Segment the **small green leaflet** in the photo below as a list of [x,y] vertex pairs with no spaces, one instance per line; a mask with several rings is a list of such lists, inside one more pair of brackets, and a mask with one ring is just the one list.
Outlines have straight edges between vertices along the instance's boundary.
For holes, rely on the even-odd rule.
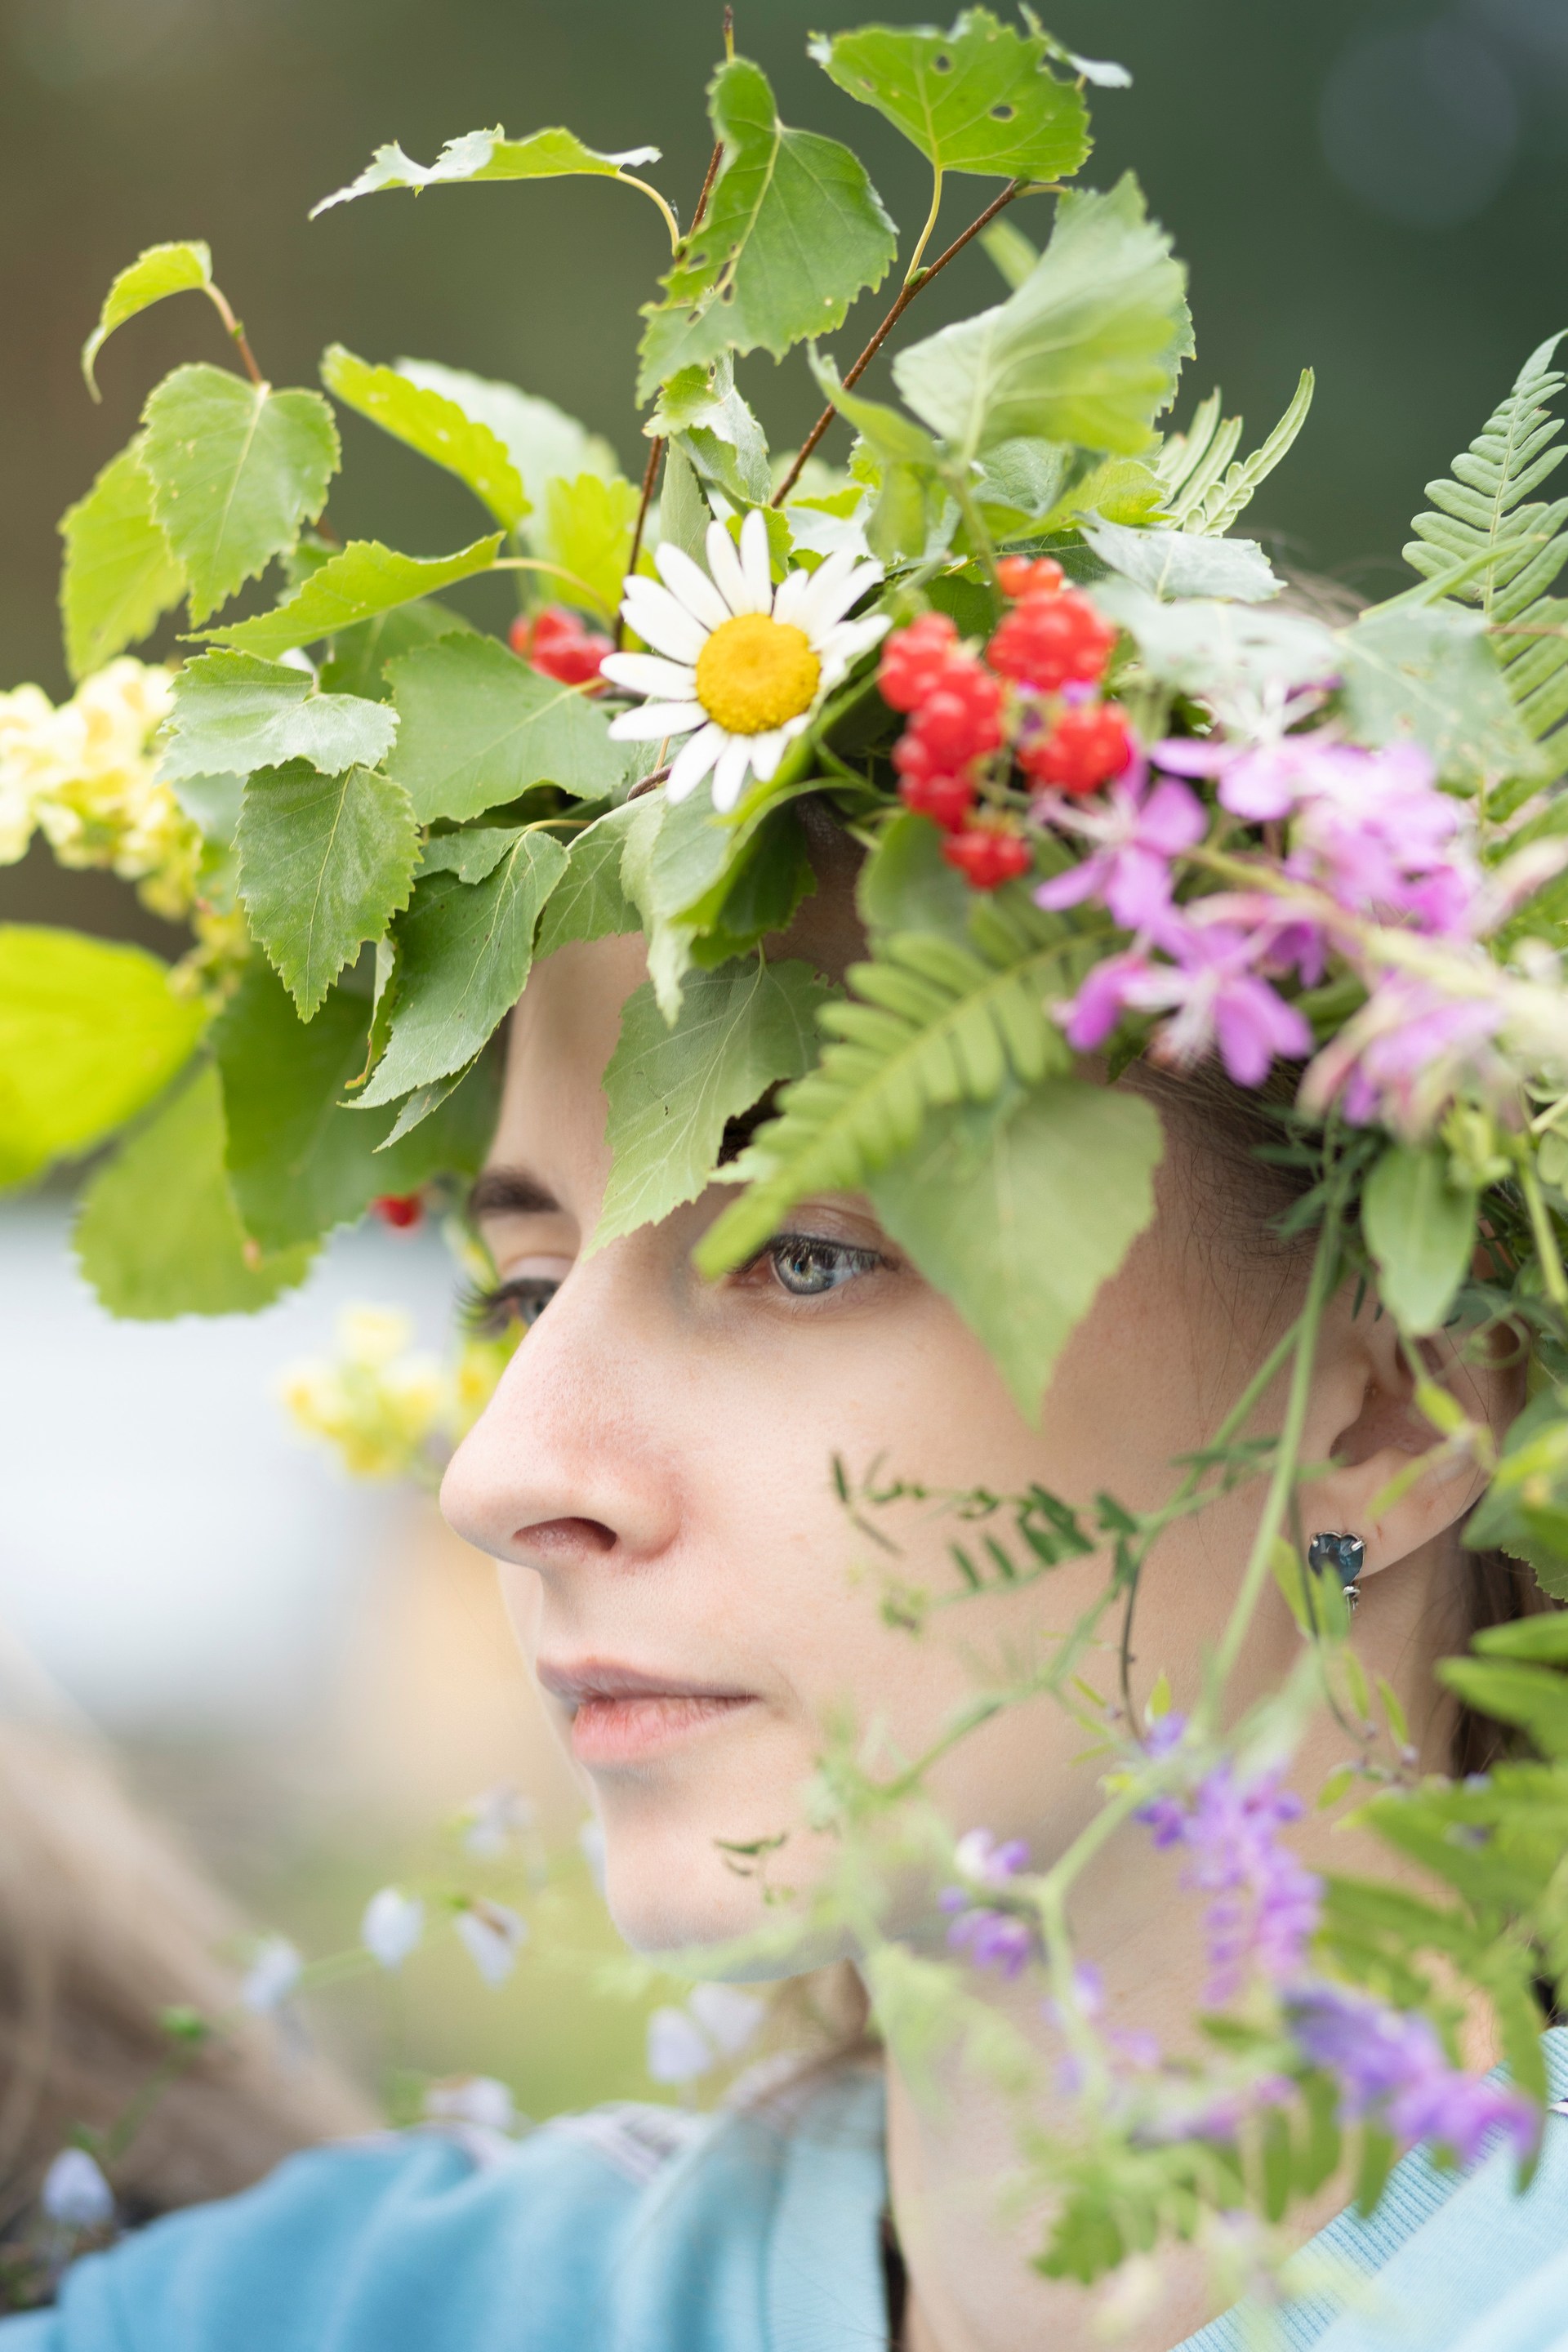
[[398,553],[374,541],[352,541],[310,575],[294,594],[272,611],[246,621],[201,632],[202,636],[267,658],[311,643],[491,568],[503,537],[499,531],[447,558],[419,559]]
[[548,583],[556,598],[574,604],[583,602],[575,588],[586,588],[600,618],[612,623],[620,604],[639,501],[637,488],[621,478],[608,481],[589,472],[571,480],[552,479],[547,487],[542,528],[536,528],[532,541],[543,556],[571,576],[568,580]]
[[622,887],[621,868],[627,831],[643,803],[626,802],[572,838],[568,845],[568,866],[547,901],[536,945],[537,960],[567,943],[640,931],[642,919]]
[[304,1022],[311,1020],[336,975],[363,944],[382,938],[392,913],[408,903],[419,839],[411,803],[402,785],[363,766],[329,778],[299,760],[252,774],[246,785],[237,839],[239,860],[238,887],[254,933],[289,989]]
[[1379,1265],[1381,1298],[1403,1329],[1418,1338],[1439,1330],[1469,1269],[1476,1239],[1478,1202],[1474,1193],[1456,1189],[1449,1181],[1446,1150],[1390,1145],[1363,1188],[1363,1216],[1367,1243]]
[[748,60],[736,58],[719,69],[710,89],[710,112],[725,156],[704,220],[683,240],[659,303],[647,307],[637,397],[645,400],[679,370],[712,362],[729,348],[742,352],[760,347],[780,359],[795,341],[836,331],[858,293],[879,283],[897,253],[897,232],[857,157],[838,142],[782,125],[766,77]]
[[773,1083],[800,1077],[816,1058],[816,1010],[831,992],[804,962],[766,963],[759,959],[739,968],[732,963],[689,980],[676,1026],[667,1026],[650,982],[643,982],[625,1003],[619,1040],[603,1078],[608,1108],[605,1133],[614,1160],[591,1250],[645,1223],[659,1222],[679,1204],[697,1198],[710,1180],[727,1120],[752,1108]]
[[153,487],[141,462],[140,436],[101,470],[89,493],[68,510],[59,525],[65,546],[60,597],[68,667],[78,680],[149,634],[163,613],[176,604],[185,590],[185,575],[153,511]]
[[189,1058],[206,1019],[200,1003],[170,991],[167,966],[139,947],[102,941],[51,926],[0,925],[0,1188],[26,1182],[55,1160],[86,1152],[153,1100]]
[[1164,530],[1132,530],[1095,516],[1084,521],[1082,537],[1110,568],[1160,598],[1195,596],[1230,598],[1246,603],[1261,603],[1279,594],[1282,585],[1258,543]]
[[206,1316],[256,1311],[305,1278],[314,1251],[309,1244],[263,1258],[241,1224],[224,1165],[225,1123],[218,1074],[209,1064],[94,1177],[85,1192],[74,1232],[74,1246],[82,1272],[109,1312],[132,1320],[163,1320],[191,1313]]
[[1154,1213],[1152,1177],[1162,1155],[1163,1133],[1153,1107],[1133,1096],[1072,1078],[1045,1080],[1011,1106],[949,1105],[928,1111],[913,1150],[871,1175],[867,1185],[878,1216],[929,1282],[948,1297],[988,1350],[1021,1413],[1037,1424],[1045,1385],[1069,1335]]
[[451,872],[468,886],[484,880],[517,840],[521,827],[472,827],[434,836],[426,842],[418,869],[419,877],[438,871]]
[[409,791],[419,823],[470,817],[515,799],[531,785],[547,781],[581,800],[607,796],[622,783],[628,771],[628,752],[609,740],[607,718],[582,691],[542,675],[496,640],[477,635],[445,639],[389,664],[395,700],[401,719],[397,773]]
[[449,635],[472,633],[473,625],[463,615],[430,598],[393,608],[334,634],[329,658],[322,663],[319,681],[325,691],[383,700],[390,699],[390,684],[384,674],[386,664],[399,656]]
[[1049,244],[1030,276],[1004,304],[947,328],[898,355],[892,371],[907,404],[966,463],[995,442],[1036,436],[1093,450],[1136,456],[1147,449],[1154,420],[1173,398],[1181,362],[1194,351],[1184,268],[1173,258],[1166,234],[1147,218],[1142,190],[1129,173],[1108,194],[1065,194]]
[[1536,758],[1487,636],[1482,615],[1439,605],[1427,607],[1394,607],[1368,613],[1339,639],[1347,706],[1358,740],[1379,745],[1414,737],[1428,751],[1441,774],[1456,782],[1529,772]]
[[395,368],[371,366],[336,343],[324,353],[321,372],[326,389],[336,398],[463,481],[506,530],[515,528],[531,507],[519,472],[505,446],[488,425],[470,419],[458,404],[432,388],[415,383]]
[[490,180],[517,180],[574,175],[619,177],[626,168],[659,161],[659,149],[647,146],[608,155],[588,148],[569,131],[560,128],[542,130],[520,141],[509,141],[501,128],[468,133],[447,142],[435,164],[426,167],[413,162],[395,142],[376,148],[372,162],[353,182],[321,201],[311,211],[312,219],[331,207],[368,194],[392,189],[421,190],[434,184]]
[[377,766],[386,758],[397,735],[397,715],[384,704],[351,695],[320,694],[309,673],[239,652],[216,650],[187,663],[174,680],[174,700],[160,775],[170,782],[202,775],[237,774],[301,760],[326,775],[338,775],[353,765]]
[[495,1121],[495,1076],[483,1064],[413,1139],[384,1150],[395,1120],[390,1108],[366,1112],[342,1107],[341,1098],[366,1066],[371,1008],[367,998],[346,988],[333,988],[310,1026],[301,1025],[281,984],[267,966],[255,959],[215,1027],[214,1044],[223,1081],[230,1181],[246,1229],[268,1250],[309,1241],[356,1218],[377,1194],[410,1191],[443,1172],[471,1176],[481,1163]]
[[658,538],[676,546],[700,562],[703,560],[706,533],[713,517],[693,464],[678,439],[668,445],[658,512]]
[[1052,75],[1047,61],[1055,45],[1005,26],[986,8],[965,9],[948,34],[927,27],[873,26],[809,42],[808,54],[848,95],[877,109],[915,145],[937,171],[1046,180],[1072,175],[1084,163],[1090,147],[1088,112],[1079,90]]
[[610,445],[548,400],[524,393],[513,385],[434,362],[404,358],[397,362],[397,372],[416,385],[432,390],[459,408],[471,420],[485,425],[503,446],[521,478],[531,509],[540,509],[548,481],[591,472],[611,480],[622,470]]
[[95,401],[101,398],[94,373],[97,356],[110,334],[120,326],[160,299],[183,290],[206,290],[212,284],[210,248],[201,240],[163,243],[142,250],[137,260],[118,274],[106,295],[98,323],[82,350],[81,363],[88,388]]
[[679,436],[695,466],[729,496],[753,503],[766,502],[770,493],[771,477],[766,441],[754,413],[734,386],[732,356],[726,352],[708,370],[698,366],[681,370],[663,386],[658,403],[645,429],[650,436]]
[[153,511],[188,576],[192,618],[201,621],[296,540],[301,524],[319,516],[341,457],[337,434],[327,402],[311,391],[273,392],[220,368],[200,364],[178,367],[153,391],[143,412],[142,463],[154,486]]
[[484,882],[471,887],[439,872],[419,885],[395,933],[399,958],[396,999],[387,1049],[359,1101],[366,1105],[385,1104],[467,1066],[520,997],[530,968],[538,914],[566,866],[566,852],[547,834],[525,831]]

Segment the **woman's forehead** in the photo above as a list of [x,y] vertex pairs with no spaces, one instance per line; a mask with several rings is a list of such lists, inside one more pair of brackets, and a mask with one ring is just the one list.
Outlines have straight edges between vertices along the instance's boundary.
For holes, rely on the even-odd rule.
[[586,1121],[588,1134],[602,1138],[605,1108],[599,1081],[617,1041],[624,1002],[647,976],[645,941],[640,934],[565,944],[535,967],[510,1022],[500,1114],[491,1160],[502,1161],[531,1155]]

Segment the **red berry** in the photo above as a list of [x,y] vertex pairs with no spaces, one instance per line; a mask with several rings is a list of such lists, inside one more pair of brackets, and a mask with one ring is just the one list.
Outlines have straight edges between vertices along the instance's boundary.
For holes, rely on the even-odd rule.
[[1048,594],[1058,593],[1063,586],[1065,574],[1060,564],[1047,556],[1033,560],[1020,555],[1004,557],[997,565],[997,575],[1005,594],[1011,599],[1016,600],[1029,594]]
[[1017,760],[1037,783],[1074,794],[1089,793],[1126,771],[1132,756],[1132,743],[1122,714],[1115,704],[1095,702],[1064,709],[1049,733],[1039,735],[1019,748]]
[[928,817],[944,830],[954,833],[963,826],[975,800],[974,785],[963,777],[937,774],[923,778],[910,775],[900,782],[900,795],[907,808]]
[[598,679],[604,657],[614,649],[610,638],[587,627],[579,614],[561,605],[551,605],[532,616],[520,615],[509,631],[511,647],[544,674],[568,685],[585,685]]
[[394,1230],[409,1230],[419,1225],[424,1214],[423,1197],[418,1192],[405,1195],[378,1196],[370,1202],[371,1211],[380,1221]]
[[953,835],[942,844],[943,858],[962,873],[972,887],[991,891],[1028,870],[1033,861],[1028,843],[1019,835],[995,827],[976,825]]
[[1003,739],[1001,690],[996,681],[975,661],[951,664],[939,683],[913,712],[910,729],[923,743],[936,763],[952,772],[998,747]]
[[1053,692],[1070,682],[1093,682],[1101,677],[1116,638],[1115,626],[1105,621],[1088,600],[1073,592],[1043,595],[1029,594],[1004,618],[986,650],[993,667],[1019,683]]
[[878,678],[884,699],[895,709],[907,712],[914,709],[933,690],[948,664],[959,654],[959,636],[953,622],[947,616],[931,611],[889,636],[884,645]]

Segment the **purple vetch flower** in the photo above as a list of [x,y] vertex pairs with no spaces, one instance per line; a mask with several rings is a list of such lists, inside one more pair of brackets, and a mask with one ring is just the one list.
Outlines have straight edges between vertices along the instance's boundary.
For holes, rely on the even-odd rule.
[[1275,1772],[1243,1782],[1228,1760],[1209,1772],[1186,1802],[1169,1795],[1157,1797],[1139,1813],[1159,1847],[1184,1846],[1190,1858],[1182,1876],[1183,1886],[1213,1896],[1205,1916],[1211,1979],[1205,1997],[1212,2005],[1232,1999],[1251,1966],[1276,1982],[1287,1982],[1298,1974],[1321,1915],[1321,1883],[1280,1841],[1280,1832],[1302,1814],[1302,1806]]
[[1379,981],[1364,1006],[1320,1052],[1306,1076],[1300,1097],[1302,1109],[1320,1116],[1337,1102],[1352,1124],[1381,1123],[1398,1135],[1415,1139],[1429,1130],[1462,1086],[1474,1085],[1483,1095],[1506,1099],[1511,1085],[1491,1042],[1506,1018],[1500,994],[1450,995],[1426,979],[1412,974],[1394,972]]
[[1300,1988],[1287,2003],[1291,2032],[1303,2059],[1340,2082],[1343,2115],[1352,2121],[1373,2116],[1406,2145],[1429,2138],[1449,2147],[1461,2166],[1473,2162],[1494,2130],[1505,2134],[1523,2158],[1536,2145],[1540,2121],[1531,2101],[1511,2088],[1467,2074],[1450,2064],[1432,2024],[1422,2015],[1394,2011],[1363,1993],[1324,1982]]
[[1121,927],[1134,931],[1152,928],[1172,905],[1171,861],[1203,840],[1209,821],[1201,803],[1185,785],[1167,778],[1152,784],[1145,761],[1141,761],[1100,794],[1085,800],[1053,792],[1036,798],[1032,811],[1037,820],[1082,837],[1091,847],[1084,861],[1041,885],[1035,894],[1037,905],[1054,912],[1100,897]]

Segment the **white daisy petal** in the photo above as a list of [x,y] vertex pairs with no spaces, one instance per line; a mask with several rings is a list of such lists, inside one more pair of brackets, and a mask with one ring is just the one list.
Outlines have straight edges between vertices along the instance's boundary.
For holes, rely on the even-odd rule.
[[750,739],[750,761],[753,772],[759,782],[765,783],[773,781],[786,745],[786,738],[783,727]]
[[696,662],[710,633],[668,590],[651,581],[641,579],[629,583],[622,611],[634,632],[661,653],[685,663]]
[[890,616],[883,614],[872,614],[837,624],[822,634],[817,641],[816,651],[825,664],[831,659],[838,659],[847,667],[867,649],[879,641],[890,625]]
[[684,700],[696,698],[696,673],[690,665],[681,665],[653,655],[624,653],[606,656],[601,666],[601,675],[616,685],[641,695]]
[[624,741],[650,741],[689,733],[704,723],[709,716],[700,703],[647,703],[625,713],[612,721],[608,731],[613,740]]
[[826,628],[837,624],[857,601],[882,578],[881,567],[873,562],[851,566],[830,583],[823,581],[822,572],[816,576],[812,602],[813,623],[816,627]]
[[723,524],[715,521],[708,530],[706,546],[710,572],[731,614],[737,616],[758,609],[751,600],[746,581],[735,546]]
[[724,731],[710,721],[688,741],[672,764],[666,788],[666,796],[671,803],[679,803],[687,798],[713,766],[728,740]]
[[740,559],[749,589],[754,600],[750,609],[765,614],[772,610],[773,593],[769,544],[765,520],[760,509],[752,509],[743,520],[740,538]]
[[805,626],[800,615],[807,602],[815,576],[803,569],[790,571],[776,591],[773,611],[773,617],[782,624]]
[[672,542],[661,542],[654,552],[654,561],[663,580],[686,608],[710,630],[719,626],[731,615],[712,580],[690,556]]
[[742,736],[729,736],[716,765],[712,788],[712,805],[719,813],[727,813],[735,806],[742,793],[755,739]]

